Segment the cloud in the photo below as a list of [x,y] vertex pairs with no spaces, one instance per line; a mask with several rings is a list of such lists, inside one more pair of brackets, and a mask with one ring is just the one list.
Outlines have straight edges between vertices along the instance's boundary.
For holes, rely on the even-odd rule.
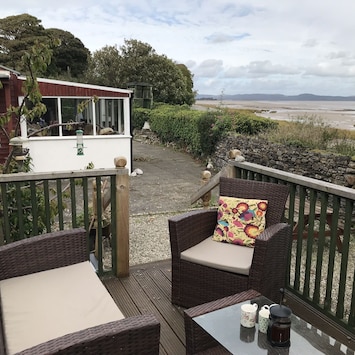
[[194,71],[195,75],[201,77],[206,78],[210,78],[218,76],[223,72],[223,60],[207,59],[202,62],[198,65],[194,67]]
[[302,45],[304,47],[312,48],[318,46],[318,42],[317,40],[313,38],[308,38],[310,39],[305,40]]
[[296,75],[301,73],[301,70],[296,68],[286,66],[279,64],[272,64],[270,61],[267,60],[263,61],[255,61],[251,62],[247,65],[236,67],[231,67],[226,70],[224,74],[224,78],[234,78],[242,76],[247,77],[266,77],[274,75],[280,76],[281,75]]
[[355,57],[355,55],[352,53],[348,51],[343,50],[343,51],[334,52],[330,52],[327,56],[328,59],[329,57],[329,60],[349,59],[354,59]]
[[205,38],[207,42],[214,43],[220,43],[231,42],[241,40],[251,35],[247,33],[244,33],[236,35],[232,35],[224,33],[217,33],[217,32],[205,37]]
[[254,6],[250,4],[241,4],[227,3],[221,5],[221,14],[224,15],[230,15],[236,18],[241,17],[245,17],[254,14],[255,12]]
[[186,64],[194,76],[194,86],[201,94],[205,91],[218,94],[223,90],[225,94],[257,92],[295,94],[306,92],[331,95],[354,95],[355,81],[355,49],[352,38],[355,3],[349,0],[322,0],[322,6],[308,0],[289,1],[271,0],[246,0],[239,2],[228,0],[182,0],[178,2],[164,0],[62,0],[59,6],[48,6],[48,0],[13,0],[1,9],[2,17],[24,13],[28,13],[40,19],[45,28],[58,28],[70,32],[82,42],[92,52],[108,45],[122,46],[124,39],[136,39],[151,45],[158,54],[163,54],[176,62]]
[[306,69],[304,75],[310,76],[335,78],[333,77],[341,78],[345,78],[354,77],[355,75],[355,67],[354,65],[350,66],[340,66],[325,62],[321,62],[317,66],[309,67]]

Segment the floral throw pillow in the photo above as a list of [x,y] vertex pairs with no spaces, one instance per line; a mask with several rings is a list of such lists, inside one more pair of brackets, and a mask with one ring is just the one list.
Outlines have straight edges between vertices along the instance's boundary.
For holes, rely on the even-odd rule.
[[218,209],[217,224],[212,239],[216,241],[232,243],[238,245],[242,245],[250,247],[254,246],[256,237],[265,229],[265,217],[268,204],[268,200],[246,199],[223,196],[220,196]]

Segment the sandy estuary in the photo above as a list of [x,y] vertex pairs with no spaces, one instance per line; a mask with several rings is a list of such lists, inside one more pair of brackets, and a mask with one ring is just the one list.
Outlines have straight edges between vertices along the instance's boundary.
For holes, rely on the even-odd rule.
[[196,106],[203,107],[209,107],[216,106],[241,109],[252,109],[260,116],[277,120],[290,120],[305,116],[311,116],[319,119],[327,125],[336,128],[350,130],[355,130],[355,101],[231,101],[225,100],[221,101],[215,100],[196,100]]

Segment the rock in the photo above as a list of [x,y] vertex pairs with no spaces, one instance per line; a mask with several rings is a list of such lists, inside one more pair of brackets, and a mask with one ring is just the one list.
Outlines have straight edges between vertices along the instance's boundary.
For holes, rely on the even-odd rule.
[[355,175],[351,174],[346,174],[345,177],[346,183],[347,181],[347,186],[355,186]]
[[228,162],[228,160],[234,159],[238,156],[237,161],[243,161],[244,158],[249,162],[262,165],[267,167],[279,169],[297,174],[330,182],[341,186],[345,186],[345,175],[350,175],[347,177],[349,185],[353,180],[352,175],[355,168],[355,160],[348,156],[342,156],[335,154],[325,152],[313,151],[304,148],[284,145],[277,143],[273,143],[261,138],[239,135],[231,135],[226,137],[217,144],[215,152],[211,159],[215,170],[219,172]]
[[211,161],[211,159],[209,159],[206,167],[207,170],[212,170],[213,169],[213,165]]
[[140,169],[138,168],[133,171],[138,175],[142,175],[143,173],[144,172]]
[[236,149],[232,149],[230,150],[228,155],[229,159],[235,159],[237,155],[238,156],[241,156],[242,154],[240,150]]

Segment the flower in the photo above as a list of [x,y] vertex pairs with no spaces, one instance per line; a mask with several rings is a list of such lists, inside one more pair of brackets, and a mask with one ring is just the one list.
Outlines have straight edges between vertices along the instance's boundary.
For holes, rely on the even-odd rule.
[[255,239],[260,233],[259,231],[259,227],[251,224],[250,224],[246,226],[244,230],[245,234],[251,238]]
[[268,205],[266,201],[260,201],[258,204],[258,208],[263,211],[266,211]]

